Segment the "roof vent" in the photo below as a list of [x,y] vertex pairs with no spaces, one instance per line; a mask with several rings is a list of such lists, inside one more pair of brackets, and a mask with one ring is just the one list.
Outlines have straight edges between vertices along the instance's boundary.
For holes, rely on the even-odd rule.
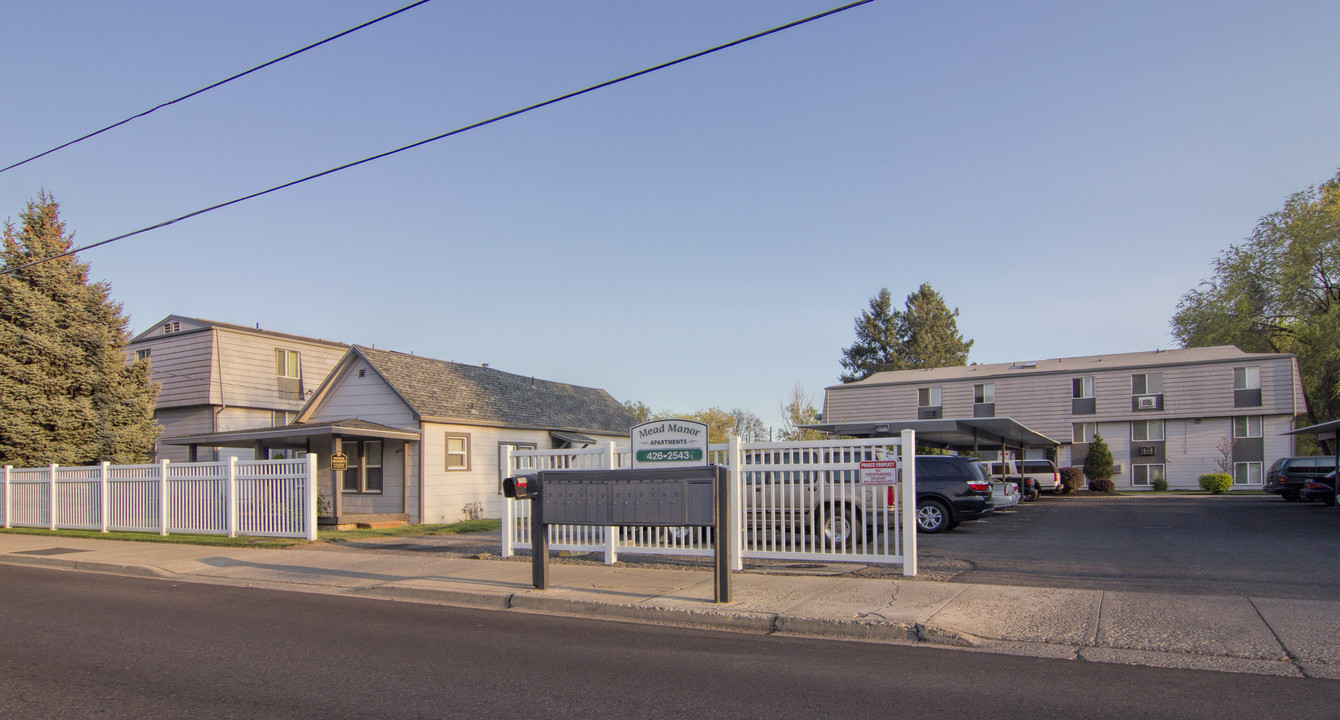
[[1027,361],[1029,362],[1017,363],[1013,364],[1011,369],[1027,369],[1036,368],[1038,363],[1035,361]]

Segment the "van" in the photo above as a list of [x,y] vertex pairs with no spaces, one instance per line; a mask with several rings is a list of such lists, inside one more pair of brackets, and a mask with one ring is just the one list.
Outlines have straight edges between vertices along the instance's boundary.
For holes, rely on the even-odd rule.
[[1022,461],[1024,467],[1020,473],[1018,460],[1009,461],[1007,469],[1005,462],[996,461],[990,462],[990,474],[994,477],[1005,477],[1021,479],[1021,493],[1026,500],[1035,500],[1041,491],[1059,492],[1062,487],[1059,471],[1051,460],[1043,459],[1028,459]]
[[1267,474],[1263,488],[1265,492],[1279,495],[1287,501],[1296,502],[1302,499],[1302,492],[1309,482],[1326,476],[1336,471],[1336,459],[1330,456],[1281,457],[1272,465]]

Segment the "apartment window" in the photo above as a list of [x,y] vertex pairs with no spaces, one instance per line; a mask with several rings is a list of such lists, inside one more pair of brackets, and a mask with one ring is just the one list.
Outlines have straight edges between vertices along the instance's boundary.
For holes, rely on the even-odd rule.
[[922,388],[918,390],[918,407],[938,407],[942,405],[941,398],[941,387],[930,387],[928,388]]
[[469,450],[470,438],[469,434],[463,433],[459,434],[445,434],[445,469],[449,471],[458,470],[469,470]]
[[1094,377],[1081,377],[1072,379],[1072,399],[1085,399],[1094,397]]
[[1260,366],[1250,366],[1248,367],[1240,367],[1234,369],[1234,390],[1256,390],[1261,388],[1260,379]]
[[297,351],[278,349],[276,351],[276,360],[277,376],[281,378],[296,379],[300,379],[300,357]]
[[1145,421],[1136,421],[1132,422],[1132,434],[1131,439],[1134,441],[1164,441],[1164,420],[1147,420]]
[[995,402],[995,387],[994,383],[988,383],[986,384],[979,384],[974,386],[974,402],[977,404],[986,404]]
[[379,494],[383,492],[383,440],[342,440],[341,451],[347,456],[347,469],[342,471],[343,477],[342,488],[345,493]]
[[1153,484],[1157,480],[1161,480],[1165,479],[1164,468],[1164,464],[1148,464],[1146,465],[1133,465],[1132,470],[1133,471],[1132,482],[1133,486],[1148,486]]
[[1132,395],[1157,395],[1163,393],[1162,373],[1146,373],[1132,375]]
[[1074,423],[1072,426],[1072,443],[1092,443],[1095,437],[1098,433],[1098,423]]
[[274,410],[272,413],[272,427],[281,427],[290,424],[296,420],[297,412],[293,411]]
[[1234,485],[1261,485],[1263,481],[1263,463],[1259,462],[1239,462],[1234,464]]
[[1234,418],[1234,433],[1233,437],[1236,439],[1245,438],[1258,438],[1262,437],[1262,416],[1241,416]]
[[136,361],[149,359],[151,355],[150,349],[142,349],[136,351]]

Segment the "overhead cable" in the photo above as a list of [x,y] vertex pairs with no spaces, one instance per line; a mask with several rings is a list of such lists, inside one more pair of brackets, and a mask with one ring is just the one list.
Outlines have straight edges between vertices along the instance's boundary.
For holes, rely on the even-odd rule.
[[798,26],[875,1],[861,0],[836,8],[654,66],[563,95],[446,132],[385,152],[341,165],[276,186],[188,213],[181,216],[42,259],[0,270],[0,276],[158,229],[201,215],[377,160],[526,113],[645,75]]
[[95,131],[0,169],[0,173],[13,169],[32,161],[98,135],[164,108],[221,86],[235,80],[367,27],[426,3],[431,0],[419,0],[411,4],[309,45],[219,81],[173,100],[168,101]]

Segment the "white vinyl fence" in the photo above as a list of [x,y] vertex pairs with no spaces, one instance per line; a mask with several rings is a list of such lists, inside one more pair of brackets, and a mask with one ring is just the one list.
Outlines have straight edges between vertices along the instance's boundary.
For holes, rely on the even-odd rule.
[[[902,564],[905,575],[916,575],[914,438],[911,431],[899,438],[770,443],[743,443],[739,438],[709,447],[710,463],[728,468],[740,536],[733,549],[732,568],[739,570],[745,558]],[[615,563],[620,552],[639,554],[713,555],[714,541],[711,528],[605,527],[552,525],[548,528],[550,549],[604,553],[606,563]],[[607,443],[599,447],[577,450],[509,450],[499,471],[505,477],[543,470],[629,468],[630,450]],[[505,500],[501,555],[510,556],[517,550],[530,549],[530,502]],[[859,476],[861,461],[899,459],[904,481],[896,486],[861,486]],[[834,541],[834,536],[848,536],[846,541]]]
[[239,461],[235,458],[220,462],[170,463],[165,459],[156,464],[115,466],[108,463],[83,467],[4,468],[3,501],[0,505],[0,517],[5,528],[29,527],[142,532],[261,536],[316,539],[317,518],[316,455],[294,460]]

